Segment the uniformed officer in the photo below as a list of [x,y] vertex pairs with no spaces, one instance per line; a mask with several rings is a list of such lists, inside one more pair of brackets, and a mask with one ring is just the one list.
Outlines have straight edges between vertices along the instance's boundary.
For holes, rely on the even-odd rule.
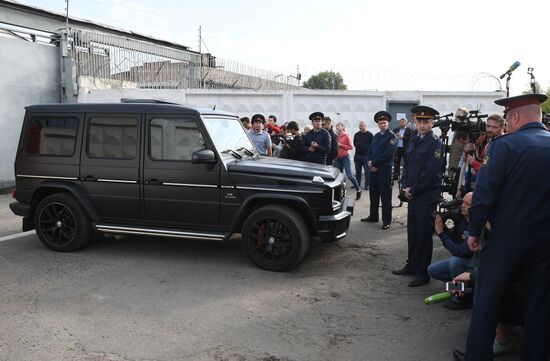
[[408,259],[406,265],[401,269],[392,271],[397,275],[415,275],[415,277],[408,285],[412,287],[420,286],[429,282],[427,268],[431,263],[433,244],[433,224],[432,215],[440,198],[441,178],[445,163],[444,156],[444,146],[437,136],[433,133],[432,129],[435,116],[439,114],[435,109],[425,106],[416,106],[410,110],[415,114],[417,135],[412,138],[407,148],[404,159],[404,167],[402,179],[403,190],[408,200],[407,231],[408,245]]
[[[528,94],[496,100],[496,104],[505,106],[505,115],[508,133],[492,141],[485,155],[477,180],[472,205],[470,209],[470,226],[468,243],[473,252],[480,251],[480,260],[475,285],[473,313],[469,330],[465,360],[492,360],[492,348],[499,309],[505,289],[512,283],[512,279],[519,279],[524,297],[524,338],[523,360],[548,360],[550,354],[550,134],[541,122],[540,104],[548,98],[542,94]],[[491,237],[481,246],[479,236],[487,220],[491,226]],[[463,355],[455,350],[455,359],[460,360]]]
[[321,164],[326,164],[327,156],[331,146],[331,138],[328,132],[322,128],[322,121],[324,114],[320,112],[314,112],[308,117],[312,122],[313,129],[305,134],[302,145],[302,152],[304,159],[304,161]]
[[392,208],[391,199],[392,195],[391,180],[391,171],[397,143],[395,135],[388,127],[392,117],[387,111],[380,111],[375,114],[374,119],[377,123],[380,130],[374,137],[367,156],[370,173],[370,186],[369,190],[370,202],[370,215],[366,218],[361,219],[361,221],[368,222],[378,222],[379,216],[379,203],[382,202],[382,230],[390,228],[392,217]]

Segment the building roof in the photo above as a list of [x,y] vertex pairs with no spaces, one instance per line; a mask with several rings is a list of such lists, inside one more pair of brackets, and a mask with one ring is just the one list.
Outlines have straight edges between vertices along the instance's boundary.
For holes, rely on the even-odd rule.
[[[74,25],[80,27],[84,27],[100,31],[107,32],[119,35],[132,37],[132,38],[145,41],[153,42],[157,44],[167,46],[178,49],[199,54],[198,52],[190,50],[190,48],[184,45],[160,39],[154,37],[115,27],[76,17],[69,16],[69,26]],[[49,10],[39,7],[23,4],[14,0],[0,0],[0,6],[49,18],[58,22],[64,26],[65,22],[65,14]],[[42,31],[46,29],[38,29]]]

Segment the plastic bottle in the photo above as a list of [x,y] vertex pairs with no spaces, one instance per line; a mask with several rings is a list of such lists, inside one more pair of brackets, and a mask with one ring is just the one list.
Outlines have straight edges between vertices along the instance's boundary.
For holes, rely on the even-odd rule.
[[425,298],[424,302],[427,306],[428,305],[444,301],[449,299],[452,297],[452,293],[448,291],[440,293],[438,293],[433,295],[426,298]]

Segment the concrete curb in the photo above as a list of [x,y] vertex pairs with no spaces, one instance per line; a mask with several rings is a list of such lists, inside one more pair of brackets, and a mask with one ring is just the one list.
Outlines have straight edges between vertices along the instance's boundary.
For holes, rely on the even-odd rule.
[[0,237],[0,242],[7,241],[15,239],[24,237],[36,233],[35,230],[32,230],[24,232]]

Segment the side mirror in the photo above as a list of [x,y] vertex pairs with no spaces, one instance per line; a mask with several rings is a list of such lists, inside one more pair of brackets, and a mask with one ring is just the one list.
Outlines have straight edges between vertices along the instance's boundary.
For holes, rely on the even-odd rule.
[[196,151],[192,153],[192,158],[191,160],[192,164],[213,164],[217,162],[216,156],[215,155],[213,151],[209,149],[202,149]]

